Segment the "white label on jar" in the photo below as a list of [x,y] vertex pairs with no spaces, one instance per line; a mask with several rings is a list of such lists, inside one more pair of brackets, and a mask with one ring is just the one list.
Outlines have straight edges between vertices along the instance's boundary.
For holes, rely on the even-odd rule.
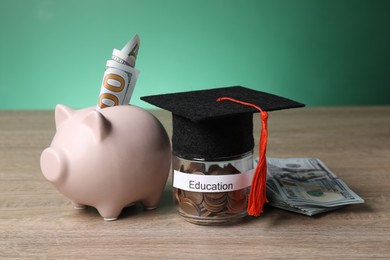
[[185,173],[178,171],[174,170],[173,187],[184,190],[188,191],[199,192],[225,192],[243,189],[251,186],[252,178],[254,173],[254,169],[244,173],[227,175],[202,175]]

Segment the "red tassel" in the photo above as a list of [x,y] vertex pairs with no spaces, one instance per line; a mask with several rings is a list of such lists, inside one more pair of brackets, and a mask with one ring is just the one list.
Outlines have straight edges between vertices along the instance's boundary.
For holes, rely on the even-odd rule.
[[267,126],[268,112],[264,111],[259,107],[253,104],[241,101],[227,97],[222,97],[217,99],[218,102],[227,100],[244,105],[253,107],[260,111],[260,118],[262,122],[262,127],[259,146],[259,161],[255,170],[254,177],[253,175],[252,183],[248,200],[248,210],[247,208],[248,215],[255,216],[259,216],[263,211],[263,205],[268,202],[266,195],[266,180],[267,170],[266,153],[268,133]]

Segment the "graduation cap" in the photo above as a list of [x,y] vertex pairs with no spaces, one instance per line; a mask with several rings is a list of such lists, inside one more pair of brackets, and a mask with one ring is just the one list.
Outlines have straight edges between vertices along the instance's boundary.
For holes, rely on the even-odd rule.
[[262,130],[259,148],[259,160],[252,183],[248,204],[248,215],[259,215],[266,200],[265,196],[266,160],[267,119],[268,115],[266,111],[272,111],[292,108],[303,107],[304,104],[279,96],[238,86],[219,88],[158,95],[140,97],[145,101],[156,106],[172,112],[173,127],[172,144],[173,153],[180,157],[190,159],[211,159],[226,158],[243,154],[253,150],[254,146],[253,129],[253,113],[260,112],[262,123]]

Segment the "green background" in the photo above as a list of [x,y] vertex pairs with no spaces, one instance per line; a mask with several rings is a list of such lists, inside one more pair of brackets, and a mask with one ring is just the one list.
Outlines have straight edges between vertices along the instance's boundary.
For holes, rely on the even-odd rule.
[[149,108],[148,104],[139,100],[139,96],[236,85],[240,85],[288,97],[312,106],[351,105],[373,105],[390,104],[390,1],[300,0],[273,1],[183,0],[103,0],[0,0],[0,109],[53,109],[58,102],[76,108],[96,105],[106,61],[110,57],[113,48],[121,48],[136,32],[141,37],[141,44],[136,68],[142,70],[130,103]]

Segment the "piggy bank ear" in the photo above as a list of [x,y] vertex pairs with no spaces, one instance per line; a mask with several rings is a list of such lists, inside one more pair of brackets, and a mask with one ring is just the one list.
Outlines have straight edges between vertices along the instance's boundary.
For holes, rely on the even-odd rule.
[[57,131],[59,127],[59,126],[67,119],[71,117],[75,112],[76,111],[64,105],[58,104],[55,109],[55,123]]
[[96,141],[98,142],[104,139],[108,134],[111,127],[110,123],[100,112],[96,111],[92,111],[88,113],[88,114],[84,119],[83,121],[91,130],[94,136]]

